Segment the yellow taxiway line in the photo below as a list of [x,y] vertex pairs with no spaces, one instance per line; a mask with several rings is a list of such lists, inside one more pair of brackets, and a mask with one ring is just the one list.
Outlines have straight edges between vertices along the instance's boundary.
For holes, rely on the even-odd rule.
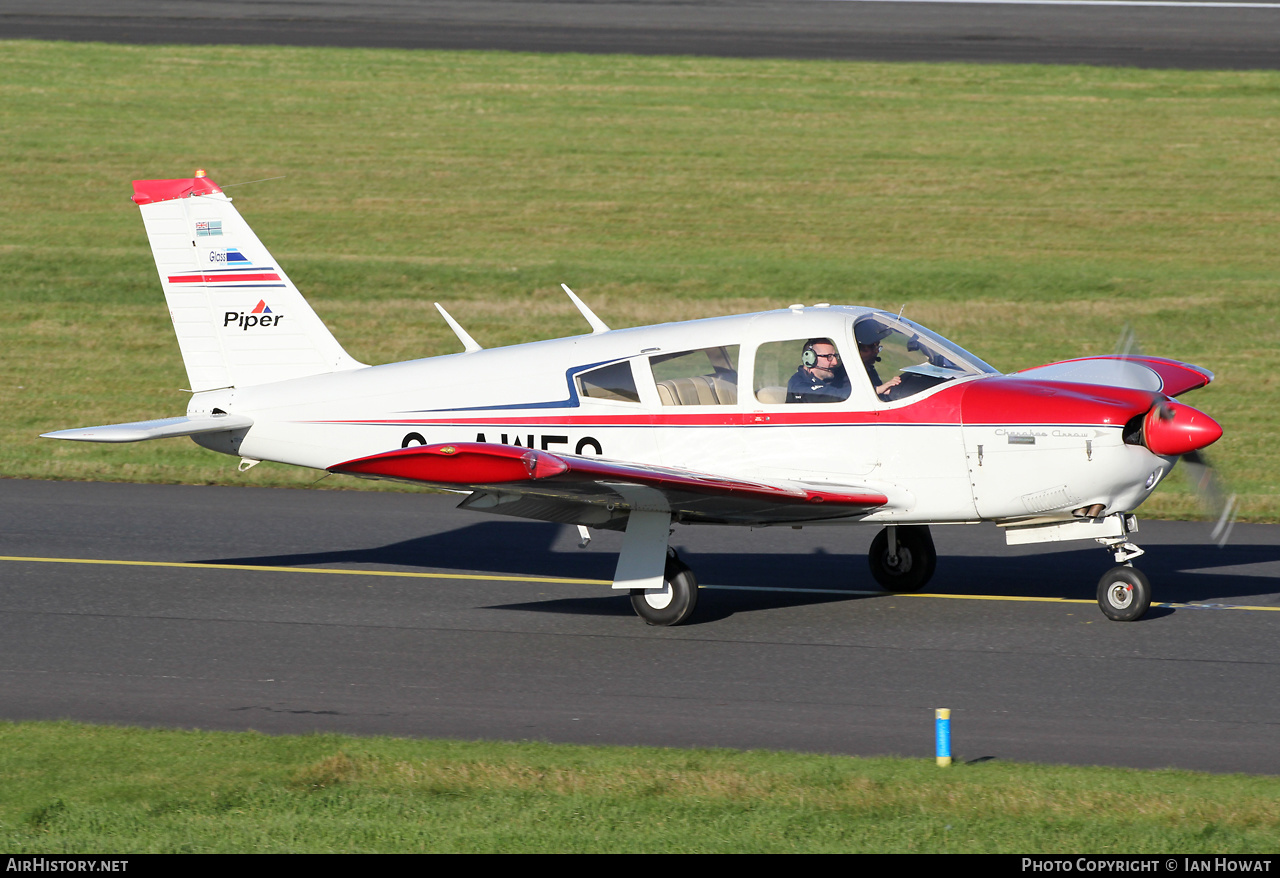
[[[0,556],[0,561],[38,563],[50,563],[191,569],[302,573],[359,576],[571,584],[610,585],[610,581],[593,579],[453,573],[440,573],[230,564],[190,562],[171,562],[15,556]],[[893,593],[871,590],[853,590],[786,588],[777,589],[757,586],[703,585],[707,589],[754,591],[810,593],[859,596],[891,596],[901,598],[930,598],[935,599],[1054,603],[1067,604],[1096,604],[1094,600],[1047,597],[932,593]],[[1280,611],[1280,606],[1271,606],[1153,602],[1152,607],[1173,608],[1256,611]]]
[[190,569],[229,570],[264,572],[284,572],[341,575],[501,581],[573,584],[611,584],[603,580],[524,576],[509,576],[478,574],[410,572],[347,569],[185,562],[169,562],[11,556],[0,556],[0,561],[149,567]]

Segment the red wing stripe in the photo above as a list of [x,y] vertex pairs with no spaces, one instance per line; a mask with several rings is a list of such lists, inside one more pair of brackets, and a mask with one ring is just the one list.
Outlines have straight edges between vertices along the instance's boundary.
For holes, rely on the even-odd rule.
[[476,442],[404,448],[341,463],[327,468],[332,472],[381,476],[435,484],[456,485],[497,484],[550,477],[567,471],[568,467],[554,455],[513,446],[498,445],[488,446]]

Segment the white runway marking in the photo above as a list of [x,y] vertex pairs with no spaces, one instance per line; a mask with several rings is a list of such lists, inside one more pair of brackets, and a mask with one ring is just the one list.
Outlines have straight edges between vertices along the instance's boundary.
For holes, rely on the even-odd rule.
[[1266,578],[1280,578],[1280,571],[1276,571],[1274,563],[1264,562],[1217,567],[1209,567],[1184,570],[1183,573],[1229,576],[1242,576]]
[[[708,585],[700,585],[701,589],[752,591],[783,593],[796,592],[800,593],[907,598],[923,598],[953,600],[966,600],[1096,605],[1097,601],[1093,599],[1075,599],[1047,597],[973,594],[952,594],[917,592],[913,593],[893,593],[880,591],[797,588],[774,588],[755,586]],[[1280,611],[1280,606],[1234,605],[1218,603],[1192,603],[1158,602],[1153,601],[1151,607],[1169,608],[1264,611]]]

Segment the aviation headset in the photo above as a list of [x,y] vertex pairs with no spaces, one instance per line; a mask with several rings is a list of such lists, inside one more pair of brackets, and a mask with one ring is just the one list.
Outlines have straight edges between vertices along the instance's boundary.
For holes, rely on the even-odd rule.
[[813,338],[806,342],[805,346],[802,352],[802,364],[806,367],[810,368],[816,365],[818,358],[814,349],[814,345],[821,343],[831,345],[830,339],[825,338]]

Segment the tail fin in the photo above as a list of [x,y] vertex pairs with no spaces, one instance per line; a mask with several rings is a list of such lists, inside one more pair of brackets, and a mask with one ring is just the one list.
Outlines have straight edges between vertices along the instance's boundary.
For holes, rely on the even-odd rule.
[[364,366],[346,353],[216,184],[199,171],[190,179],[134,181],[134,200],[140,208],[193,392],[253,385]]

